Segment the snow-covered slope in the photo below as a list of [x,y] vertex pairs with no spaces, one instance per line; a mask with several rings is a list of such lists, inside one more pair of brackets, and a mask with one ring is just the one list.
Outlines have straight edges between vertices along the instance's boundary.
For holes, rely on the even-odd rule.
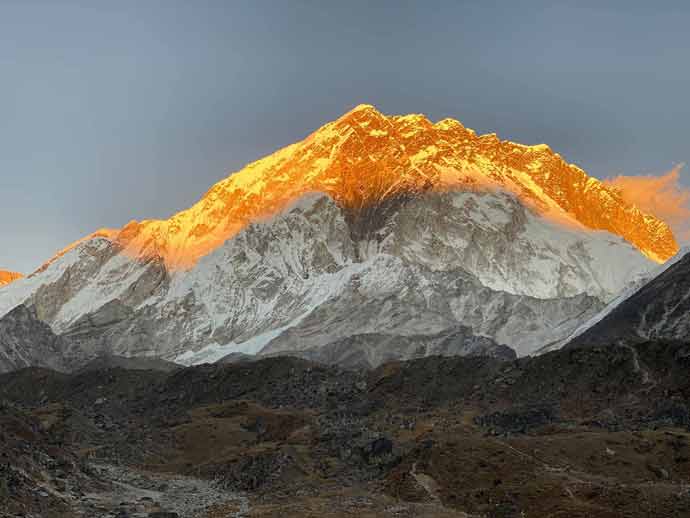
[[89,355],[157,356],[188,363],[215,361],[232,352],[267,353],[312,349],[343,341],[353,336],[438,336],[464,325],[467,335],[512,347],[520,354],[529,354],[545,344],[562,341],[630,283],[646,275],[655,260],[669,256],[677,247],[667,225],[625,203],[619,195],[543,146],[526,146],[498,140],[494,135],[477,136],[456,121],[446,120],[433,124],[421,115],[385,116],[365,104],[299,142],[253,164],[215,185],[197,205],[164,221],[133,222],[120,230],[102,230],[66,248],[37,272],[0,289],[0,316],[22,303],[32,307],[37,316]]
[[[346,211],[327,195],[310,195],[265,222],[252,224],[189,270],[168,273],[161,260],[136,261],[125,256],[117,245],[101,237],[84,242],[50,264],[45,270],[11,285],[0,299],[0,312],[26,299],[55,330],[94,354],[153,355],[188,363],[217,360],[231,352],[272,352],[320,347],[355,334],[382,333],[404,336],[439,333],[462,324],[526,355],[545,343],[564,338],[585,318],[590,317],[630,279],[643,274],[652,264],[622,239],[603,232],[565,228],[531,211],[510,194],[497,192],[429,193],[406,201],[382,221],[372,217],[368,227],[360,221],[355,230]],[[627,266],[611,273],[622,256]]]

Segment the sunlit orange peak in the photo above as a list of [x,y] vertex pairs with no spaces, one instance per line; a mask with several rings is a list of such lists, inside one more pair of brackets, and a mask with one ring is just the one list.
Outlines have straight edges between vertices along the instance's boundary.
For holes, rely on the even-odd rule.
[[13,282],[22,278],[22,274],[15,272],[0,270],[0,287],[7,285]]
[[304,139],[251,164],[213,186],[198,203],[166,220],[133,222],[108,237],[119,244],[128,255],[139,258],[160,257],[171,270],[188,268],[252,222],[277,213],[301,196],[310,192],[325,192],[348,210],[354,210],[400,194],[420,194],[430,191],[469,189],[499,189],[512,192],[532,207],[555,220],[591,229],[607,230],[626,239],[655,261],[665,261],[677,251],[677,244],[669,227],[654,216],[643,213],[621,197],[619,192],[590,177],[579,167],[567,163],[546,145],[528,146],[501,140],[494,134],[478,136],[454,119],[444,119],[434,124],[421,114],[385,116],[369,104],[360,104],[336,120],[327,124]]

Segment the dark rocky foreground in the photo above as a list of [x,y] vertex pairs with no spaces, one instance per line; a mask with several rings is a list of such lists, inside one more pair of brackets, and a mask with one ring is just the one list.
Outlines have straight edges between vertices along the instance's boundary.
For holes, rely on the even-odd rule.
[[72,375],[32,368],[0,376],[0,516],[53,517],[240,517],[328,516],[649,517],[690,517],[690,344],[656,341],[633,346],[565,350],[538,357],[510,361],[481,357],[431,357],[412,361],[388,363],[372,371],[344,370],[290,357],[182,369],[132,370],[103,361]]
[[596,346],[603,343],[636,343],[643,342],[651,337],[656,339],[671,340],[690,336],[690,253],[686,252],[674,261],[669,262],[664,271],[652,279],[616,306],[602,318],[588,329],[570,341],[568,347],[579,347]]

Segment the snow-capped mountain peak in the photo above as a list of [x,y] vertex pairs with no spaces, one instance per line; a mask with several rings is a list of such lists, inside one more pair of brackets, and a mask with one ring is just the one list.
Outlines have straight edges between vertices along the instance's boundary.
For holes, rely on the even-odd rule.
[[[251,164],[213,186],[198,203],[166,220],[135,221],[118,230],[102,230],[68,247],[32,275],[0,290],[0,316],[22,303],[85,356],[101,353],[157,356],[192,363],[219,359],[230,353],[323,352],[329,359],[332,344],[356,343],[358,347],[386,347],[402,336],[404,344],[425,335],[426,351],[474,351],[479,346],[495,351],[506,345],[523,355],[565,338],[633,281],[647,274],[653,264],[647,259],[664,260],[678,248],[667,225],[627,203],[614,191],[563,160],[546,145],[527,146],[499,139],[495,134],[479,135],[451,118],[433,123],[422,115],[387,116],[370,105],[360,105],[302,140]],[[370,350],[366,357],[384,359],[393,352]],[[410,345],[395,354],[416,354]]]
[[353,214],[388,200],[432,191],[461,190],[503,190],[513,193],[536,210],[561,223],[610,232],[626,239],[654,261],[665,261],[678,250],[672,233],[666,224],[626,203],[615,190],[588,176],[579,168],[566,162],[546,145],[527,146],[501,140],[494,134],[478,136],[455,120],[445,119],[434,124],[422,115],[385,116],[370,105],[362,104],[298,142],[251,164],[212,187],[198,203],[166,220],[152,220],[129,223],[114,238],[131,257],[162,257],[170,270],[187,269],[251,223],[271,216],[308,192],[324,192]]

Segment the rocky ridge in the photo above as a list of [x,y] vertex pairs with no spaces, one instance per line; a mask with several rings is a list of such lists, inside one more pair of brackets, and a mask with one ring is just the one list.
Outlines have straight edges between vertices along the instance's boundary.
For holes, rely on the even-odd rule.
[[686,248],[664,267],[659,273],[624,297],[607,307],[589,322],[577,330],[567,343],[566,347],[575,347],[612,344],[633,344],[653,340],[688,340],[690,334],[690,253]]

